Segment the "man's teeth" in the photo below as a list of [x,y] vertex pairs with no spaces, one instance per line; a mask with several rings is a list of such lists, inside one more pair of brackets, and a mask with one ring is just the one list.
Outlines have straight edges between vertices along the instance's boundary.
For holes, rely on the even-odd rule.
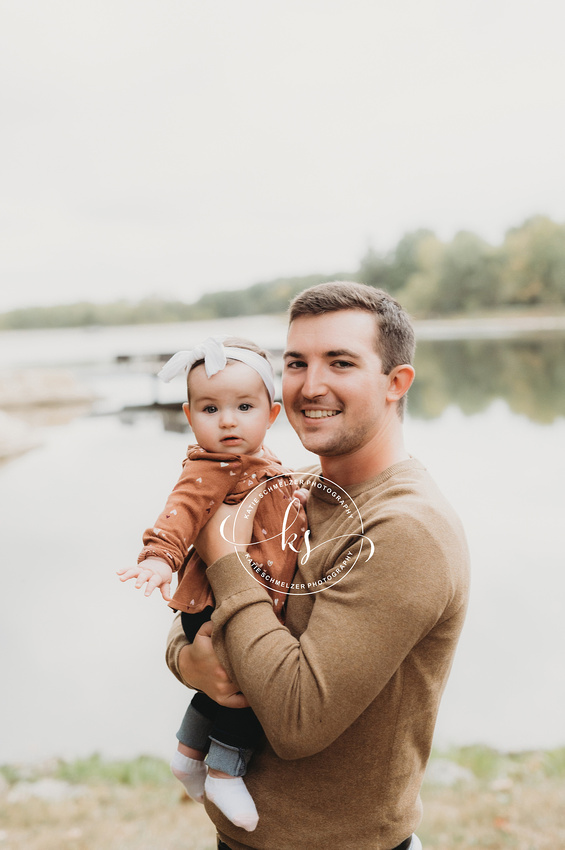
[[304,415],[308,418],[324,418],[333,416],[338,415],[339,411],[335,410],[324,410],[317,409],[313,410],[304,410]]

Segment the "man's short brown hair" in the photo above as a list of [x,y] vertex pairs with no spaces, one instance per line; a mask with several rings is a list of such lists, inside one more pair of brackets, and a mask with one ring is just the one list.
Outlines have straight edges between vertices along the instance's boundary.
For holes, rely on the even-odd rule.
[[[361,283],[346,281],[336,281],[316,285],[300,293],[292,300],[289,310],[289,324],[301,316],[319,315],[328,312],[335,312],[343,310],[362,310],[369,313],[375,317],[377,329],[375,337],[375,348],[382,361],[384,374],[389,374],[397,365],[412,364],[415,348],[415,335],[409,316],[397,301],[384,291]],[[402,417],[405,405],[405,395],[398,403],[397,412]]]

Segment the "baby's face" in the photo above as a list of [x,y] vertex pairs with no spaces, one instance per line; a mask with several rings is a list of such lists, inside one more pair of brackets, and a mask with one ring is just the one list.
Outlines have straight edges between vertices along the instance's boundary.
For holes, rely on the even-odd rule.
[[207,377],[203,363],[189,372],[188,385],[190,402],[185,407],[185,413],[199,445],[207,451],[234,454],[259,455],[266,432],[278,414],[281,405],[271,403],[267,390],[259,374],[249,366],[239,361],[228,361],[226,367],[211,377]]

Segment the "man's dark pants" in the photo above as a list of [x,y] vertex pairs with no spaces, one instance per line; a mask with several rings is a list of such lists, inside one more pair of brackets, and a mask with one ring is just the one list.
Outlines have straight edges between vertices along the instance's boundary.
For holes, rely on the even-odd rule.
[[[392,850],[408,850],[411,842],[411,836],[399,845]],[[231,850],[225,843],[218,839],[218,845],[217,843],[218,850]]]

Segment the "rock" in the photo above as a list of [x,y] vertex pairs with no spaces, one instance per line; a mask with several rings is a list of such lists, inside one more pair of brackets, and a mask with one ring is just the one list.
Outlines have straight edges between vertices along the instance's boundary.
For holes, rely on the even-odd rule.
[[511,790],[514,786],[514,782],[510,777],[506,776],[502,776],[492,781],[489,786],[489,790],[496,792],[507,792]]
[[21,419],[7,414],[0,410],[0,461],[23,453],[40,445],[41,441],[35,429]]
[[465,768],[450,760],[438,758],[440,759],[433,759],[428,765],[426,773],[426,782],[432,785],[443,787],[453,787],[459,784],[470,784],[475,782],[475,776],[469,769]]
[[63,802],[71,799],[75,799],[87,795],[89,792],[86,786],[76,785],[71,785],[70,783],[51,778],[45,778],[32,782],[19,782],[15,784],[6,796],[7,802],[14,804],[27,802],[32,799],[39,799],[49,802]]
[[52,406],[57,405],[75,404],[79,402],[89,402],[93,401],[93,395],[78,382],[71,371],[64,369],[24,369],[0,372],[0,407],[5,409],[12,408],[22,408],[38,405]]

